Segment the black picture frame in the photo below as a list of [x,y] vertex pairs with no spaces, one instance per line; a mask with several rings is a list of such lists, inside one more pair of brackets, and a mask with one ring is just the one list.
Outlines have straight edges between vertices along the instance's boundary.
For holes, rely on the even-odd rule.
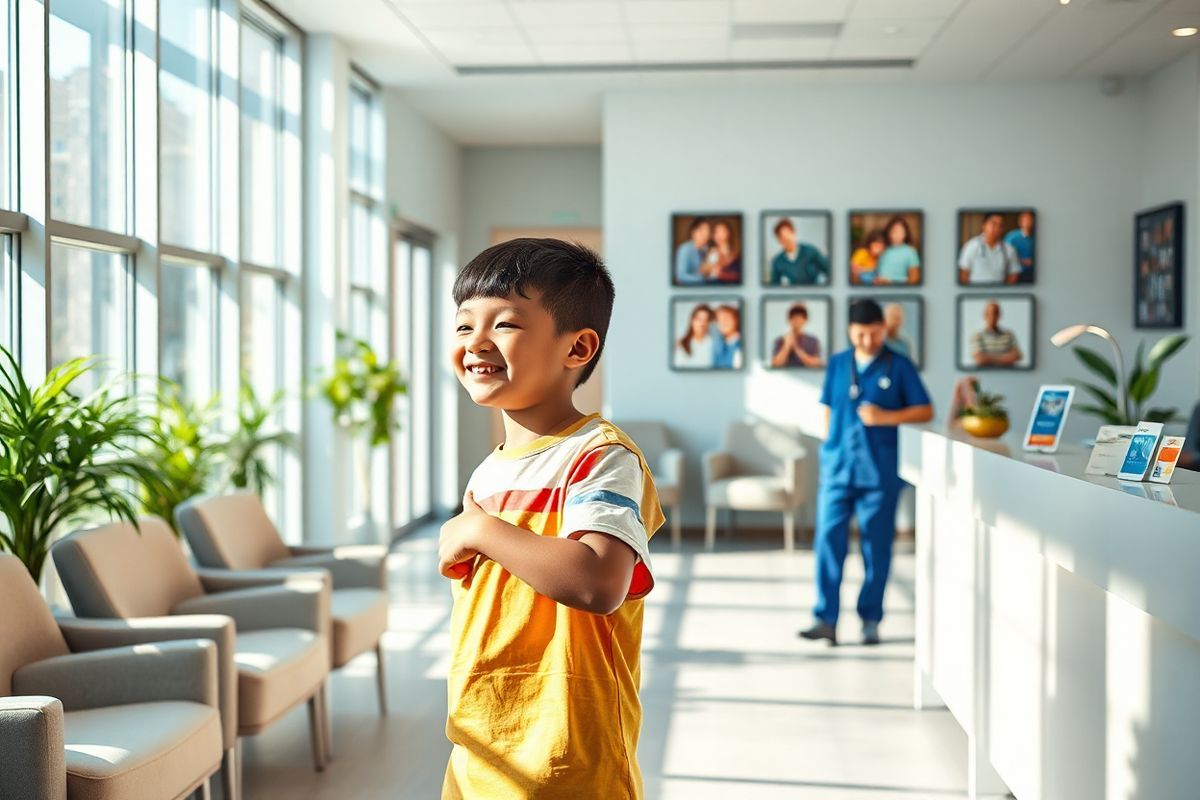
[[910,338],[914,333],[916,340],[909,349],[909,352],[897,351],[909,357],[920,372],[924,369],[926,354],[926,306],[924,296],[914,293],[886,293],[882,294],[857,294],[848,296],[846,306],[848,320],[850,306],[855,302],[866,299],[875,300],[885,311],[885,320],[888,306],[894,303],[904,306],[906,321],[913,319],[909,309],[917,309],[916,319],[912,321],[911,326],[905,326]]
[[[768,209],[760,212],[759,219],[759,280],[762,287],[767,289],[789,291],[826,290],[833,285],[835,265],[834,257],[835,253],[833,233],[833,213],[826,209]],[[774,248],[770,244],[774,237],[773,229],[778,220],[785,217],[823,220],[825,242],[824,255],[827,265],[827,278],[824,282],[788,284],[770,282],[771,269],[768,254]],[[769,223],[770,219],[775,219],[776,223]]]
[[[956,218],[956,249],[954,255],[954,269],[955,281],[958,286],[968,288],[991,288],[1009,286],[1018,287],[1035,285],[1039,265],[1037,243],[1040,236],[1038,213],[1034,206],[993,207],[985,206],[959,208]],[[1002,241],[1006,241],[1019,225],[1020,216],[1025,213],[1033,215],[1032,264],[1026,272],[1024,264],[1016,282],[1011,284],[1004,281],[984,282],[963,281],[960,268],[962,251],[968,241],[980,234],[981,216],[999,213],[1004,219]]]
[[[716,373],[739,372],[744,370],[748,359],[746,331],[748,327],[745,312],[746,304],[740,296],[731,294],[709,294],[705,295],[676,295],[668,298],[668,342],[667,359],[669,369],[674,372],[687,373]],[[739,331],[741,339],[741,356],[740,363],[734,367],[698,366],[684,366],[677,363],[676,347],[688,329],[682,321],[677,319],[678,304],[693,304],[692,309],[701,304],[707,304],[715,312],[720,305],[735,305],[739,316]],[[688,327],[693,310],[688,310]]]
[[[1135,215],[1133,267],[1134,295],[1134,327],[1138,329],[1177,329],[1184,327],[1184,275],[1183,266],[1186,262],[1184,230],[1186,220],[1184,203],[1176,202],[1139,212]],[[1171,263],[1165,268],[1160,267],[1164,252],[1168,252]],[[1156,234],[1162,236],[1170,235],[1170,242],[1153,242]],[[1157,293],[1164,293],[1167,297],[1155,298]],[[1164,229],[1169,223],[1170,231]]]
[[[712,212],[674,212],[670,215],[668,239],[669,247],[668,262],[670,286],[694,290],[719,289],[744,285],[747,266],[745,242],[744,214],[739,211],[714,211]],[[677,254],[680,246],[688,240],[687,231],[693,221],[698,219],[706,219],[713,223],[722,222],[735,222],[736,226],[735,236],[740,253],[740,265],[736,280],[690,282],[680,281],[677,272]]]
[[[847,215],[847,242],[846,259],[847,279],[851,288],[890,291],[901,288],[920,287],[924,285],[927,265],[925,255],[926,251],[925,218],[923,209],[907,208],[884,208],[882,209],[851,209]],[[862,282],[855,271],[853,263],[859,247],[863,245],[867,236],[876,224],[886,228],[895,217],[903,218],[915,240],[913,246],[917,253],[919,265],[918,281],[914,282],[879,284]],[[910,218],[915,218],[919,230],[913,233]],[[883,218],[882,223],[875,220],[868,222],[862,217]]]
[[[760,352],[764,368],[773,371],[805,373],[815,373],[824,372],[834,347],[833,332],[833,300],[831,296],[822,294],[794,293],[792,294],[773,294],[763,295],[760,299]],[[820,354],[824,363],[820,366],[809,367],[801,365],[791,365],[776,367],[772,365],[774,342],[778,335],[768,332],[769,307],[775,305],[790,306],[797,303],[802,303],[810,310],[815,303],[823,306],[825,319],[823,348]],[[785,311],[784,322],[788,319]]]
[[[957,299],[955,336],[956,368],[963,372],[990,371],[1033,371],[1037,364],[1037,299],[1033,293],[996,292],[992,293],[972,293],[960,294]],[[978,322],[971,322],[969,327],[964,317],[969,307],[980,312],[972,318],[980,320],[984,306],[991,301],[1001,305],[1001,328],[1006,314],[1011,318],[1014,307],[1027,304],[1025,329],[1014,334],[1016,338],[1015,344],[1022,354],[1022,360],[1012,365],[982,365],[975,363],[969,352],[969,339],[978,328]]]

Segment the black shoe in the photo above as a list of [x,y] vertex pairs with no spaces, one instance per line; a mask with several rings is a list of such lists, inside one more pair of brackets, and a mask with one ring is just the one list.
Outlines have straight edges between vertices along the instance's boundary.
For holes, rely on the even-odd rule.
[[863,628],[862,643],[865,645],[879,645],[881,641],[879,633],[879,622],[863,622]]
[[831,646],[837,644],[835,627],[824,622],[816,622],[811,628],[799,631],[798,636],[810,640],[828,640]]

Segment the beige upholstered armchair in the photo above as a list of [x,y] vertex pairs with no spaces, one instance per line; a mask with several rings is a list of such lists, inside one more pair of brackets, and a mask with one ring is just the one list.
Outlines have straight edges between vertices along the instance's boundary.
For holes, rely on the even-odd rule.
[[209,778],[221,767],[222,745],[217,647],[211,640],[194,638],[124,647],[122,637],[97,628],[83,641],[63,635],[24,566],[13,556],[0,555],[0,716],[0,796],[6,800],[65,800],[68,796],[93,800],[177,800],[198,790],[208,798]]
[[661,506],[669,510],[672,544],[677,549],[681,543],[681,512],[684,488],[684,455],[682,450],[672,445],[666,425],[653,421],[629,421],[616,423],[634,442],[642,452],[651,471]]
[[211,578],[251,584],[263,577],[269,580],[287,570],[324,569],[332,576],[332,666],[338,669],[360,654],[374,648],[377,660],[377,689],[381,715],[387,711],[382,638],[388,627],[389,598],[387,591],[386,548],[379,546],[349,546],[332,548],[290,547],[283,542],[257,495],[249,492],[237,492],[219,496],[196,498],[178,507],[176,514],[178,526],[186,537],[197,561],[209,570],[204,573]]
[[303,701],[308,703],[314,764],[319,771],[325,768],[331,748],[325,689],[329,668],[329,590],[327,576],[320,571],[276,577],[276,584],[233,589],[221,576],[212,580],[192,569],[171,529],[158,517],[140,519],[140,531],[123,522],[75,533],[55,543],[50,553],[78,620],[61,621],[69,642],[88,645],[101,636],[133,644],[167,636],[194,636],[215,640],[222,665],[219,678],[225,755],[222,776],[226,798],[240,797],[237,737],[259,734]]
[[729,425],[724,434],[721,449],[704,455],[703,470],[706,507],[706,548],[712,550],[714,545],[717,511],[721,508],[737,510],[779,511],[783,513],[785,550],[794,550],[796,512],[806,501],[804,469],[807,452],[800,440],[775,427],[764,423],[735,422]]

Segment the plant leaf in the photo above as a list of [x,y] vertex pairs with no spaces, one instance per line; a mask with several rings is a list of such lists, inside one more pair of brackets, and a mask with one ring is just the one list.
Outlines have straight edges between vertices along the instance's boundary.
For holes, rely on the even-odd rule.
[[1074,346],[1073,351],[1079,360],[1090,370],[1101,377],[1110,385],[1114,387],[1117,385],[1117,376],[1115,370],[1108,360],[1092,349],[1081,346]]
[[1189,337],[1185,334],[1172,334],[1162,338],[1151,347],[1147,356],[1147,369],[1156,370],[1167,360],[1187,344]]

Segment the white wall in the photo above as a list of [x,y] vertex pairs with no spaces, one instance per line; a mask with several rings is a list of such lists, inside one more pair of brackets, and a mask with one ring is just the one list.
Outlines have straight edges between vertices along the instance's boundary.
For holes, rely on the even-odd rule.
[[[602,225],[602,154],[600,148],[589,146],[563,147],[477,147],[464,149],[462,164],[462,265],[489,246],[492,228],[592,227]],[[490,412],[474,405],[464,391],[459,390],[456,402],[459,424],[457,485],[464,488],[473,470],[491,450]]]
[[[1140,145],[1147,130],[1148,89],[1137,83],[1115,98],[1103,97],[1094,82],[1025,85],[835,86],[620,92],[605,98],[604,204],[607,253],[619,293],[609,342],[607,400],[615,417],[665,419],[688,450],[689,524],[699,522],[699,454],[715,447],[726,421],[751,415],[816,433],[822,416],[817,401],[821,375],[770,374],[761,367],[758,216],[762,209],[827,208],[834,212],[834,326],[845,330],[847,212],[851,208],[915,207],[925,210],[925,286],[917,291],[926,299],[926,381],[938,407],[944,411],[955,378],[956,210],[961,207],[1032,205],[1039,211],[1037,368],[1031,372],[984,373],[985,387],[1006,394],[1015,425],[1023,425],[1037,385],[1083,375],[1071,354],[1049,346],[1048,335],[1063,325],[1086,320],[1109,327],[1131,353],[1141,335],[1132,329],[1132,213],[1160,191],[1142,181],[1147,162],[1158,164],[1158,150]],[[743,374],[685,374],[669,372],[666,310],[672,294],[668,273],[668,220],[672,211],[741,209],[746,216],[746,343],[752,358]],[[1159,90],[1193,108],[1191,133],[1161,132],[1193,159],[1171,193],[1196,197],[1195,81],[1181,75]],[[1189,408],[1198,389],[1194,365],[1167,375],[1159,400]],[[1098,423],[1076,414],[1068,432],[1073,439],[1087,435]],[[1193,364],[1195,345],[1179,356],[1176,365]]]

